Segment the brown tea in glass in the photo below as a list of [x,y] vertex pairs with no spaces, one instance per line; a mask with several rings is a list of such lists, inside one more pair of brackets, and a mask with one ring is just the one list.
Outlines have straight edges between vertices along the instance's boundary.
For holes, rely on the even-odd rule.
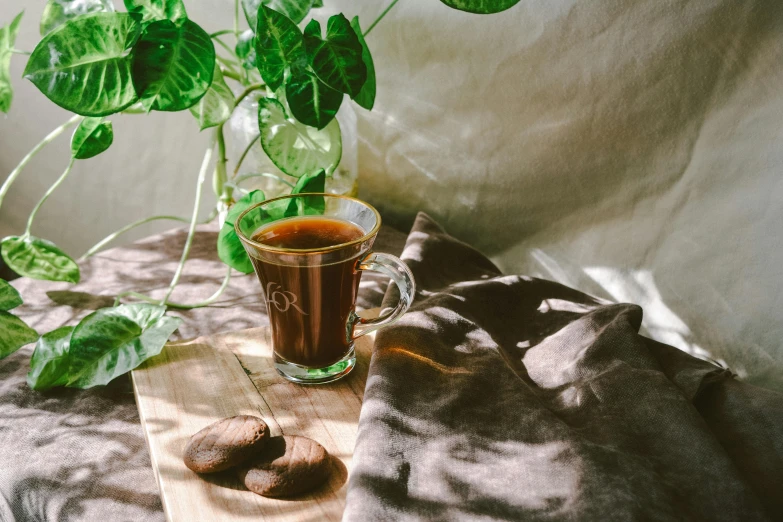
[[[286,379],[299,383],[321,383],[333,381],[347,375],[355,365],[354,342],[356,338],[396,321],[408,308],[415,292],[413,279],[407,266],[395,256],[370,251],[380,228],[380,215],[370,205],[350,197],[327,194],[299,194],[285,196],[260,203],[246,210],[236,220],[234,228],[251,260],[262,286],[269,318],[275,369]],[[395,308],[374,319],[361,318],[354,312],[361,274],[365,270],[374,270],[388,275],[400,290],[400,299]]]
[[[300,266],[282,265],[251,258],[265,293],[274,345],[278,354],[291,363],[312,367],[323,367],[336,363],[347,353],[352,342],[352,337],[346,326],[354,309],[361,273],[357,268],[358,257],[323,266]],[[311,249],[335,246],[361,238],[365,232],[353,223],[332,218],[305,216],[282,220],[261,228],[251,238],[259,243],[285,249]]]

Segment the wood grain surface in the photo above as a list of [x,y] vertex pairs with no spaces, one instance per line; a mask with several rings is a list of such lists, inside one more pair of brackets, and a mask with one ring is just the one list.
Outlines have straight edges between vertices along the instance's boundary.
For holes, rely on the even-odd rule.
[[[216,335],[167,344],[161,354],[132,372],[136,400],[167,518],[171,521],[224,521],[247,520],[308,521],[339,520],[342,515],[372,343],[371,336],[361,337],[356,343],[357,365],[350,375],[335,383],[305,386],[290,383],[281,378],[274,369],[268,327]],[[185,467],[182,458],[185,446],[191,435],[214,421],[239,414],[259,416],[267,422],[273,435],[287,434],[307,436],[321,443],[332,456],[333,474],[328,484],[310,494],[291,500],[269,499],[250,493],[229,471],[213,475],[198,475]]]

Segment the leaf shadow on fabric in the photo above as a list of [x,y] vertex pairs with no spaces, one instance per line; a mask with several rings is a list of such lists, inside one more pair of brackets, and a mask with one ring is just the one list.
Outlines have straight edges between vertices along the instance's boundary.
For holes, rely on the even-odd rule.
[[[16,450],[13,454],[5,453],[6,469],[13,470],[0,488],[14,520],[79,520],[94,519],[99,516],[103,519],[128,519],[163,520],[162,508],[149,465],[149,458],[127,376],[117,379],[108,386],[87,390],[59,389],[44,393],[29,390],[24,380],[26,365],[22,365],[8,377],[11,367],[5,366],[1,370],[5,377],[0,395],[0,417],[6,420],[0,434],[0,440]],[[11,357],[27,357],[27,353]]]
[[524,276],[504,276],[477,252],[450,237],[425,215],[420,214],[402,256],[414,272],[419,290],[413,307],[398,323],[378,335],[369,374],[346,511],[346,520],[412,516],[416,518],[513,520],[522,519],[647,520],[653,511],[660,520],[727,518],[742,513],[745,519],[765,520],[758,492],[748,483],[692,402],[708,385],[714,386],[732,377],[725,370],[640,336],[642,308],[629,304],[612,304],[552,282]]
[[55,303],[59,305],[68,306],[79,309],[96,310],[100,308],[113,306],[114,302],[114,298],[110,296],[96,295],[89,293],[64,290],[65,291],[50,291],[45,294]]

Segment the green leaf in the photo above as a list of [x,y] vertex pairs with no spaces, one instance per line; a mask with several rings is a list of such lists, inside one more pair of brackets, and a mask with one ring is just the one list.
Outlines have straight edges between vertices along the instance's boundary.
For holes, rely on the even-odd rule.
[[103,152],[109,148],[113,141],[113,130],[111,122],[103,122],[101,117],[88,117],[81,121],[81,122],[74,132],[71,141],[71,154],[74,159],[87,159],[95,156]]
[[255,34],[253,30],[246,30],[238,36],[235,52],[237,57],[241,59],[243,68],[250,70],[257,67]]
[[35,84],[42,93],[59,106],[83,116],[103,116],[121,111],[136,102],[137,98],[131,79],[131,60],[127,52],[137,40],[141,27],[136,16],[125,13],[96,13],[75,18],[48,34],[38,43],[25,68],[24,76]]
[[185,7],[182,0],[124,0],[125,8],[131,13],[142,15],[142,23],[146,24],[153,21],[160,20],[165,20],[178,21],[187,18]]
[[351,26],[354,30],[362,46],[362,58],[367,70],[367,78],[359,93],[353,99],[362,107],[368,110],[372,110],[376,95],[376,79],[374,65],[370,51],[362,34],[358,16],[355,16],[351,21]]
[[166,310],[165,306],[145,304],[133,304],[119,306],[121,314],[137,323],[143,330],[148,328],[165,315]]
[[39,338],[30,361],[31,370],[27,375],[27,383],[30,388],[40,391],[67,384],[69,364],[68,353],[71,336],[74,329],[74,326],[65,326],[52,331]]
[[186,109],[194,105],[204,96],[213,80],[215,64],[215,49],[210,37],[200,26],[186,18],[179,26],[169,20],[161,20],[150,23],[133,49],[132,70],[133,84],[146,110],[177,111]]
[[12,309],[24,303],[17,290],[6,281],[0,278],[0,310],[7,311]]
[[255,34],[253,30],[249,29],[239,35],[235,48],[235,52],[238,58],[243,59],[247,57],[254,46],[254,42]]
[[258,189],[249,193],[232,205],[228,211],[226,216],[226,220],[219,233],[217,247],[219,258],[227,265],[243,273],[249,273],[253,272],[253,267],[249,258],[235,230],[234,224],[241,213],[250,207],[258,203],[265,201],[265,196],[263,192]]
[[20,275],[36,279],[77,283],[81,280],[79,268],[75,261],[49,241],[25,234],[24,236],[9,236],[0,241],[0,249],[4,260],[11,269]]
[[[323,195],[291,199],[285,214],[286,217],[291,217],[299,215],[322,215],[325,210],[325,200]],[[315,173],[311,174],[307,174],[301,177],[290,193],[293,194],[316,193],[320,194],[325,192],[325,183],[326,175],[324,169],[320,169]],[[303,207],[300,213],[299,207]]]
[[128,304],[99,310],[85,317],[73,330],[68,351],[69,362],[67,387],[88,388],[109,383],[113,379],[135,368],[149,358],[159,354],[169,337],[183,321],[179,318],[164,316],[165,309],[154,305],[144,304]]
[[325,193],[325,181],[326,175],[324,169],[319,169],[317,172],[300,177],[295,186],[292,190],[290,194],[315,193]]
[[324,5],[322,0],[314,0],[313,5],[312,3],[312,8],[322,8]]
[[242,5],[248,25],[252,28],[256,28],[257,24],[257,16],[258,10],[260,6],[269,2],[262,2],[262,0],[242,0]]
[[23,346],[30,343],[35,342],[38,338],[38,334],[19,318],[12,314],[6,311],[0,311],[0,332],[3,332],[0,336],[0,359],[4,358],[13,353]]
[[271,0],[263,2],[271,8],[284,14],[293,21],[298,24],[305,18],[314,4],[314,0]]
[[477,14],[491,14],[503,11],[517,4],[521,0],[440,0],[449,7],[459,10]]
[[262,148],[275,165],[288,175],[298,177],[323,168],[329,176],[339,164],[342,152],[341,135],[338,122],[335,118],[323,129],[319,130],[288,118],[283,105],[278,100],[271,98],[261,98],[259,102],[259,125]]
[[283,81],[286,67],[297,69],[306,66],[306,57],[304,51],[304,41],[301,32],[294,22],[281,13],[262,5],[259,9],[256,35],[256,51],[258,67],[263,80],[273,90],[277,90]]
[[348,20],[340,13],[329,18],[327,26],[327,32],[325,40],[321,38],[321,28],[319,22],[315,20],[311,20],[306,27],[304,33],[305,48],[310,64],[314,71],[323,82],[334,89],[354,97],[359,94],[367,78],[367,68],[362,58],[362,45],[355,31]]
[[329,87],[318,79],[314,73],[303,70],[292,73],[286,82],[285,89],[286,99],[292,114],[298,121],[318,129],[323,129],[335,116],[342,102],[343,97],[342,93]]
[[10,69],[10,62],[18,31],[19,26],[24,12],[18,14],[8,26],[0,27],[0,111],[4,113],[8,113],[13,97],[13,89],[11,84]]
[[107,12],[111,13],[115,11],[114,6],[111,0],[49,0],[44,8],[39,28],[42,37],[69,20],[84,15],[99,12]]
[[249,26],[254,29],[257,25],[257,16],[260,5],[264,5],[284,15],[298,25],[306,16],[313,5],[313,0],[242,0],[242,4]]
[[240,199],[231,206],[226,215],[225,224],[229,224],[232,228],[240,214],[255,204],[265,201],[265,195],[263,191],[259,190],[253,190]]
[[212,84],[207,92],[198,103],[189,109],[193,116],[199,120],[200,130],[215,126],[225,122],[229,119],[235,107],[235,101],[233,93],[225,81],[219,66],[216,62],[214,68]]
[[253,268],[250,259],[237,235],[233,226],[224,225],[219,232],[217,246],[218,255],[222,262],[234,269],[242,273],[248,274],[253,272]]

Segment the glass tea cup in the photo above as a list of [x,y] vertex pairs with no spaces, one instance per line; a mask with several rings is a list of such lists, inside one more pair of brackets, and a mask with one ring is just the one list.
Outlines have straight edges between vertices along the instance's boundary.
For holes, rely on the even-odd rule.
[[[409,307],[415,294],[415,284],[409,268],[396,256],[371,251],[381,224],[381,217],[373,207],[355,198],[330,194],[298,194],[284,196],[266,201],[249,208],[236,219],[235,229],[249,256],[264,291],[270,323],[275,368],[284,378],[297,383],[322,383],[334,381],[348,374],[355,365],[354,339],[392,323],[402,316]],[[361,274],[367,270],[377,271],[389,276],[399,289],[400,298],[395,308],[374,319],[362,319],[354,312]],[[342,227],[352,232],[355,239],[309,248],[292,248],[263,239],[277,230],[299,230],[308,227],[317,231],[320,225],[324,230]]]

